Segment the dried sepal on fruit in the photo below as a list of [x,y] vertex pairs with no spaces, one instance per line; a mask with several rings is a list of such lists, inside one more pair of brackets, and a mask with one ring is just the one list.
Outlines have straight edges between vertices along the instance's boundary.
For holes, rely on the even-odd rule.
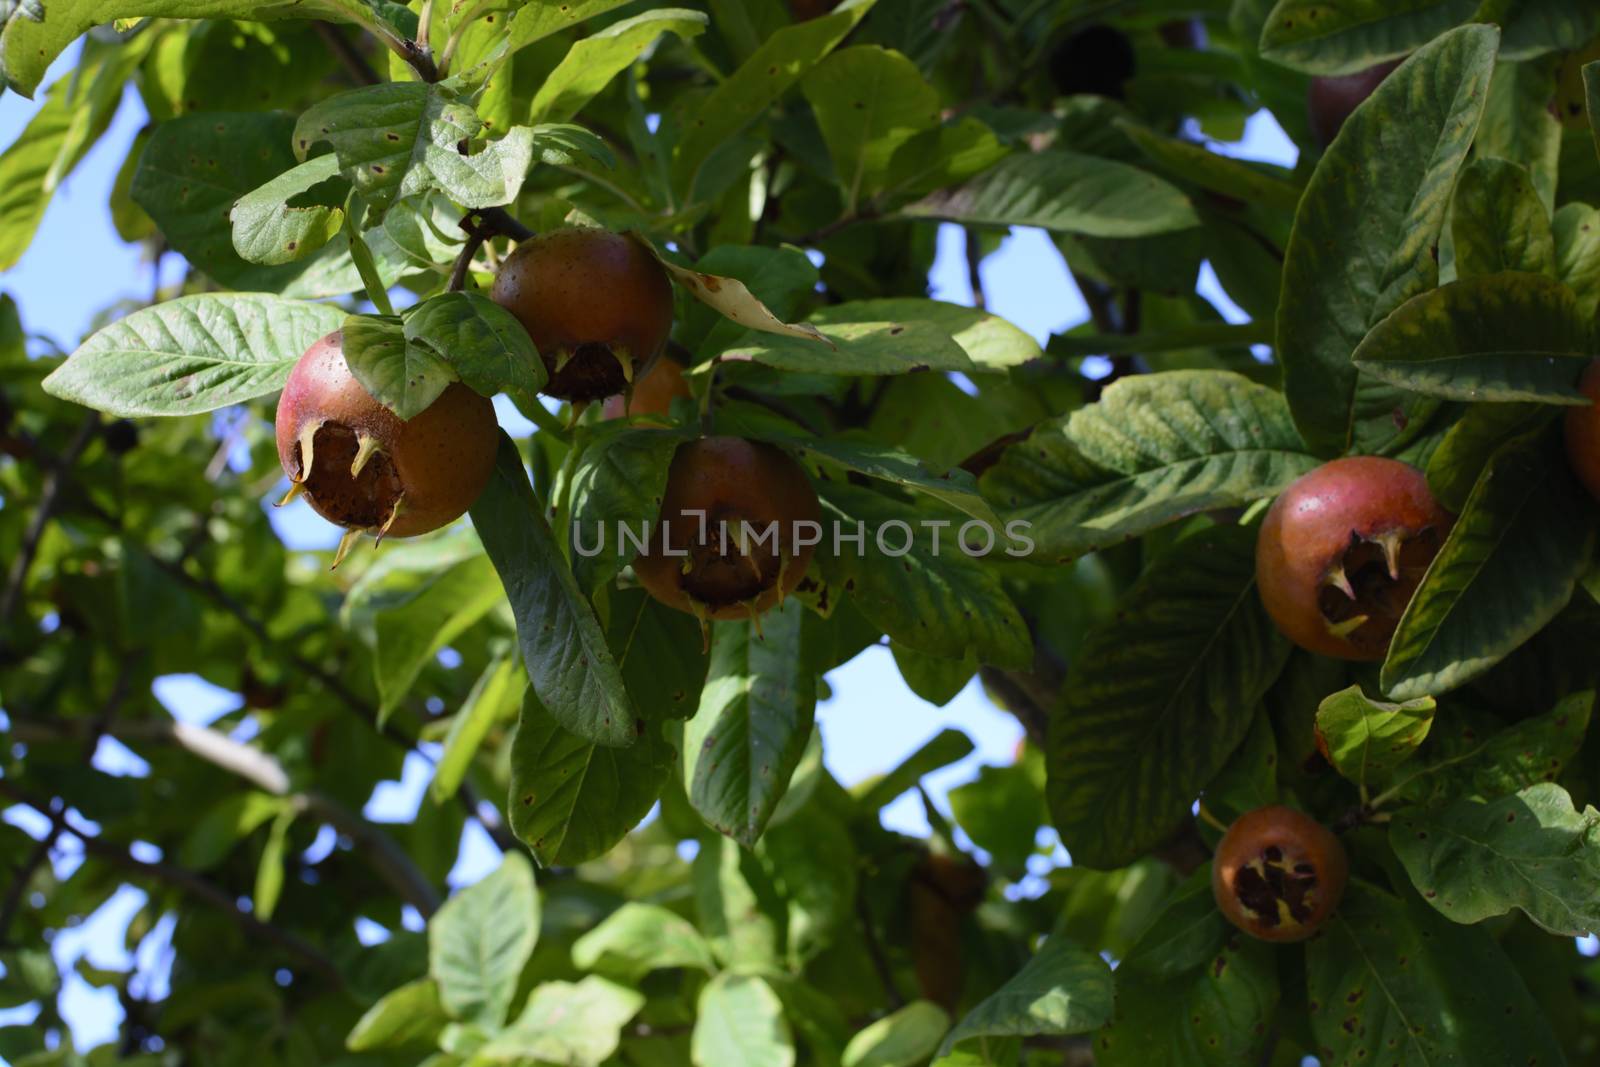
[[499,268],[490,297],[511,312],[526,329],[549,372],[545,394],[582,405],[620,393],[645,375],[666,344],[673,320],[673,290],[666,271],[639,239],[592,227],[569,227],[540,234],[521,243]]
[[276,418],[276,438],[280,462],[292,485],[282,504],[302,495],[316,512],[347,531],[336,556],[336,566],[359,535],[409,537],[436,530],[462,515],[475,501],[491,475],[499,441],[492,402],[463,385],[453,382],[428,408],[410,420],[402,420],[376,400],[351,373],[343,355],[341,332],[320,339],[296,362],[280,398]]
[[1215,901],[1226,918],[1244,932],[1267,942],[1290,942],[1303,940],[1317,933],[1337,907],[1348,881],[1348,859],[1343,845],[1333,833],[1308,815],[1284,806],[1275,805],[1252,810],[1235,821],[1224,835],[1213,858],[1212,885]]
[[698,439],[679,446],[672,460],[658,520],[645,551],[632,562],[635,574],[649,594],[670,607],[693,614],[702,621],[756,618],[791,593],[803,578],[821,534],[821,508],[813,486],[802,467],[784,451],[772,445],[736,437],[718,436]]
[[1331,462],[1298,479],[1274,502],[1260,530],[1256,556],[1257,581],[1263,604],[1281,631],[1303,649],[1334,658],[1371,661],[1384,659],[1397,624],[1455,520],[1434,499],[1421,472],[1399,461],[1377,457],[1352,457]]

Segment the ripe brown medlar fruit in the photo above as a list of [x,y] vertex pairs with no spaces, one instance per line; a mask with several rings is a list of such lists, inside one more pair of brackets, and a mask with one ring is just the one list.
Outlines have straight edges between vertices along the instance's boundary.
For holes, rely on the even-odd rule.
[[1596,499],[1600,501],[1600,359],[1590,363],[1581,376],[1578,388],[1592,401],[1588,405],[1569,408],[1565,417],[1565,441],[1569,464],[1580,481]]
[[633,383],[631,390],[606,398],[602,410],[605,419],[615,419],[627,416],[655,415],[664,417],[670,415],[673,400],[677,398],[690,398],[692,394],[678,363],[669,356],[663,356],[643,376]]
[[1377,457],[1351,457],[1330,462],[1296,480],[1272,505],[1261,528],[1256,550],[1256,574],[1263,604],[1281,631],[1299,646],[1317,654],[1348,660],[1383,660],[1399,620],[1455,520],[1434,499],[1421,472],[1399,461]]
[[1295,942],[1314,935],[1338,906],[1348,879],[1348,859],[1343,845],[1333,833],[1310,817],[1287,807],[1274,805],[1253,810],[1237,819],[1222,837],[1213,859],[1212,886],[1216,904],[1229,921],[1252,937],[1271,942]]
[[1049,73],[1059,93],[1065,96],[1089,94],[1121,99],[1125,98],[1125,83],[1135,75],[1136,55],[1133,45],[1124,33],[1108,25],[1096,24],[1079,31],[1055,49],[1049,58]]
[[517,317],[528,332],[550,375],[545,394],[577,403],[587,403],[620,393],[647,371],[667,341],[673,318],[673,292],[667,273],[647,248],[634,238],[591,227],[573,227],[547,232],[522,242],[499,268],[490,296]]
[[633,562],[634,572],[645,589],[660,602],[704,620],[752,619],[781,601],[802,580],[821,535],[819,500],[803,468],[784,451],[769,444],[719,435],[682,444],[673,456],[657,523],[646,549]]
[[404,421],[377,401],[350,372],[342,351],[342,334],[336,331],[315,343],[294,366],[280,398],[276,418],[276,441],[281,464],[294,485],[285,501],[303,493],[318,514],[353,533],[367,531],[383,536],[408,537],[436,530],[462,515],[476,500],[492,473],[498,446],[497,425],[491,401],[458,382],[450,384],[428,409]]
[[1313,77],[1308,93],[1308,107],[1312,129],[1322,147],[1330,145],[1348,118],[1403,61],[1396,59],[1349,75]]
[[988,880],[984,869],[967,856],[928,852],[919,859],[909,879],[907,904],[911,928],[912,957],[920,996],[954,1012],[965,983],[965,970],[961,947],[963,922],[981,905],[987,892]]

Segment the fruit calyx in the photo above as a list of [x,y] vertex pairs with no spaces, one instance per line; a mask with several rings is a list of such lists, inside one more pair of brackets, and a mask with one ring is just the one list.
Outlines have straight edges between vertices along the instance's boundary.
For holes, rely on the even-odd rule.
[[1315,934],[1338,905],[1348,878],[1348,859],[1342,844],[1328,829],[1305,814],[1278,804],[1253,810],[1236,820],[1220,841],[1213,863],[1213,895],[1224,915],[1239,928],[1259,939],[1278,942],[1303,940]]
[[315,343],[296,364],[280,398],[275,422],[279,460],[292,485],[280,506],[302,495],[318,514],[347,530],[334,559],[336,567],[360,534],[407,537],[435,530],[465,513],[488,482],[498,447],[498,432],[491,402],[459,383],[450,384],[426,410],[404,421],[373,398],[351,373],[342,353],[342,333],[335,332]]
[[511,312],[526,329],[549,373],[545,394],[581,405],[623,392],[648,371],[666,343],[673,319],[673,292],[667,272],[640,238],[591,227],[567,227],[540,234],[523,241],[500,267],[490,297]]
[[657,523],[646,549],[633,561],[635,575],[650,594],[669,606],[694,615],[705,625],[711,620],[752,619],[780,603],[801,581],[821,534],[819,501],[803,469],[786,452],[772,445],[733,437],[705,437],[680,446],[673,457]]
[[1352,457],[1328,463],[1297,480],[1275,501],[1261,527],[1257,545],[1257,578],[1262,602],[1280,630],[1299,646],[1319,654],[1350,660],[1382,660],[1411,599],[1450,529],[1454,519],[1435,502],[1421,472],[1401,462],[1378,457]]

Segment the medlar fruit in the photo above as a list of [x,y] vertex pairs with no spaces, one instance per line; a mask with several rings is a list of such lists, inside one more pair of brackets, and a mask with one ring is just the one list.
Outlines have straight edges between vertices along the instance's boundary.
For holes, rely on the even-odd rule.
[[642,244],[630,237],[591,227],[572,227],[552,231],[523,241],[501,266],[491,290],[491,297],[517,317],[529,334],[549,373],[546,395],[583,404],[619,393],[647,371],[666,343],[673,319],[673,292],[666,270]]
[[1312,129],[1320,145],[1325,148],[1331,144],[1347,119],[1403,61],[1396,59],[1349,75],[1313,77],[1308,93],[1308,107]]
[[1317,654],[1348,660],[1383,660],[1399,620],[1455,520],[1435,502],[1422,473],[1404,463],[1381,457],[1352,457],[1331,462],[1299,478],[1272,505],[1261,528],[1256,551],[1256,574],[1263,604],[1281,631],[1299,646]]
[[276,440],[281,466],[294,484],[287,500],[303,493],[316,513],[352,532],[369,531],[382,536],[409,537],[436,530],[462,515],[476,500],[491,476],[499,442],[492,401],[459,383],[451,383],[429,408],[409,420],[402,420],[376,400],[351,373],[342,352],[342,334],[336,331],[315,343],[294,366],[279,401],[276,418]]
[[657,525],[646,548],[633,562],[634,573],[647,591],[664,604],[706,620],[754,618],[781,601],[802,580],[821,535],[819,500],[805,472],[786,452],[769,444],[719,435],[682,444],[673,456]]
[[1600,360],[1595,360],[1586,368],[1580,379],[1579,388],[1592,402],[1588,405],[1568,408],[1564,424],[1566,448],[1569,464],[1580,481],[1596,499],[1600,501]]
[[1257,808],[1236,820],[1224,835],[1213,858],[1212,887],[1217,906],[1229,921],[1252,937],[1271,942],[1292,942],[1307,939],[1319,930],[1339,904],[1348,879],[1348,860],[1344,847],[1332,832],[1305,814],[1283,806]]
[[672,401],[677,398],[690,398],[692,394],[678,363],[669,356],[662,356],[655,365],[633,384],[630,391],[606,398],[602,410],[606,419],[645,415],[669,416],[671,412]]

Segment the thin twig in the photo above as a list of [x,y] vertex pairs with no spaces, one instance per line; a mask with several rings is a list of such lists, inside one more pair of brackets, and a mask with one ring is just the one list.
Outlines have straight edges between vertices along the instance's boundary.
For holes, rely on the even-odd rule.
[[37,508],[24,535],[21,547],[10,568],[5,587],[0,593],[0,630],[5,627],[20,600],[28,571],[38,551],[40,542],[58,504],[68,471],[76,462],[95,435],[100,421],[98,413],[91,413],[84,420],[68,447],[57,459],[45,478]]
[[897,1010],[904,1006],[906,1002],[895,981],[893,971],[879,938],[865,893],[858,892],[856,896],[856,909],[863,935],[863,943],[882,985],[891,1008]]
[[[224,891],[193,872],[170,863],[140,860],[122,847],[103,840],[72,822],[70,815],[63,813],[61,817],[65,830],[81,842],[85,852],[125,869],[173,886],[227,914],[244,932],[259,939],[277,944],[298,956],[311,968],[333,984],[343,986],[343,978],[331,960],[309,943],[290,931],[263,921],[240,908],[236,901]],[[7,780],[0,778],[0,794],[46,815],[50,815],[49,805],[19,790]]]
[[463,291],[473,261],[486,242],[488,236],[482,228],[474,223],[472,214],[468,214],[460,223],[460,228],[467,234],[467,239],[454,264],[447,286],[447,291],[458,292]]
[[496,235],[505,236],[517,242],[527,241],[536,233],[513,216],[504,207],[492,207],[477,211],[480,227],[491,236]]
[[983,257],[979,237],[970,227],[964,229],[965,255],[969,281],[973,297],[973,306],[980,310],[985,309],[987,304],[980,268]]
[[344,67],[349,75],[359,84],[368,85],[378,84],[383,80],[362,54],[345,36],[337,26],[323,21],[317,21],[312,24],[329,51]]

